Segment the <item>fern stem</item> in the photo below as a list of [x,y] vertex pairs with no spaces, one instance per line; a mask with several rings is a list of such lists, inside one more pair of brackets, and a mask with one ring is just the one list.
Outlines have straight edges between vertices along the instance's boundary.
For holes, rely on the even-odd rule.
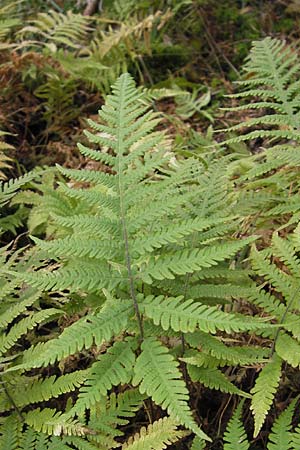
[[[123,216],[122,215],[122,220],[123,234],[125,245],[125,254],[127,270],[129,282],[130,290],[130,294],[133,301],[136,317],[137,319],[140,332],[140,339],[143,340],[144,338],[143,326],[141,314],[139,310],[139,308],[135,291],[134,282],[131,265],[131,261],[129,249],[129,245],[128,236],[125,217]],[[122,209],[121,207],[121,211],[122,213]]]
[[131,259],[130,255],[128,234],[126,220],[126,214],[124,204],[123,195],[123,188],[121,176],[123,170],[121,158],[123,155],[122,147],[121,147],[124,137],[122,132],[123,112],[124,89],[121,89],[121,98],[119,112],[118,116],[117,137],[117,146],[118,168],[118,185],[120,204],[120,211],[121,221],[123,232],[123,236],[125,247],[125,258],[126,264],[129,283],[130,294],[132,299],[137,320],[140,332],[140,340],[142,341],[144,337],[142,318],[139,308],[135,291],[134,279],[132,271]]

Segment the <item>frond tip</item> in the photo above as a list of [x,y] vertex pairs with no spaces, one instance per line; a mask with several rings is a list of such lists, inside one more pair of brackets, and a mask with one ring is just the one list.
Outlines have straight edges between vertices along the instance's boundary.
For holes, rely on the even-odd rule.
[[236,409],[234,413],[227,426],[226,430],[224,434],[224,450],[248,450],[250,446],[249,442],[248,442],[245,430],[241,421],[243,402],[241,402]]

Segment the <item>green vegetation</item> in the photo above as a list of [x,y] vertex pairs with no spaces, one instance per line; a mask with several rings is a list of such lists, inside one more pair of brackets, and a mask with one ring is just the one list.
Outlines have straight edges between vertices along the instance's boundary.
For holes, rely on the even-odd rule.
[[[300,450],[299,400],[300,336],[300,233],[299,168],[300,62],[294,39],[299,30],[299,2],[219,2],[210,0],[63,2],[55,1],[2,2],[0,9],[0,73],[1,95],[0,132],[0,233],[1,237],[0,268],[0,450],[153,450],[174,449],[207,450]],[[279,19],[271,29],[266,16]]]

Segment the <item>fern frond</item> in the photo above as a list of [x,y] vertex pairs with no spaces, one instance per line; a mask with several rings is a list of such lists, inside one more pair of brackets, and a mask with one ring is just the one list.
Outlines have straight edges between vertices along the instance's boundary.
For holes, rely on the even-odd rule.
[[299,281],[292,277],[282,270],[279,269],[276,265],[271,263],[268,255],[264,255],[264,252],[259,252],[253,247],[251,255],[252,266],[260,276],[264,276],[271,284],[283,294],[287,302],[293,299],[298,288]]
[[135,434],[135,436],[131,438],[122,446],[122,450],[164,450],[167,446],[172,444],[176,442],[186,434],[185,432],[177,430],[177,423],[173,419],[169,417],[164,417],[166,418],[160,419],[147,427],[147,430],[145,427],[141,428],[140,432]]
[[109,264],[104,264],[99,260],[95,261],[87,258],[72,258],[66,265],[58,270],[51,271],[42,269],[37,272],[27,272],[26,274],[18,275],[19,279],[41,290],[63,290],[68,289],[74,292],[82,291],[97,292],[101,289],[110,287],[112,290],[119,284],[123,282],[126,278],[125,266],[120,264],[114,267],[113,263]]
[[168,413],[183,425],[190,429],[203,439],[209,440],[206,434],[198,428],[194,421],[188,405],[188,392],[184,382],[178,369],[178,364],[169,353],[167,348],[154,338],[148,338],[141,344],[142,353],[137,359],[134,369],[135,374],[133,380],[133,384],[139,386],[141,393],[145,392],[158,404],[168,411]]
[[236,394],[243,397],[250,398],[252,396],[248,394],[239,389],[232,383],[229,380],[221,371],[216,368],[205,368],[197,367],[192,365],[188,365],[188,370],[191,377],[192,381],[199,382],[205,386],[211,389],[215,389],[227,393]]
[[291,450],[297,450],[299,448],[300,442],[300,426],[298,426],[295,431],[292,435]]
[[[79,370],[59,377],[53,376],[44,379],[40,378],[36,378],[24,377],[21,383],[17,382],[15,386],[13,386],[14,392],[14,402],[19,407],[23,407],[31,404],[49,400],[51,398],[55,398],[63,394],[71,392],[80,387],[86,379],[88,375],[88,370]],[[1,405],[1,410],[4,410],[12,408],[8,400],[6,405]]]
[[[182,221],[169,227],[156,230],[150,237],[144,235],[133,241],[132,246],[132,250],[142,256],[146,253],[149,253],[158,248],[160,248],[171,243],[176,243],[180,239],[190,235],[197,231],[202,231],[218,224],[218,219],[214,218],[213,220],[199,218]],[[224,224],[224,218],[219,219],[219,223]]]
[[206,447],[205,441],[200,438],[197,436],[195,436],[193,440],[192,444],[190,448],[190,450],[205,450],[205,445]]
[[224,434],[224,450],[248,450],[250,447],[245,430],[241,422],[242,410],[244,402],[240,402],[229,422],[227,426],[226,430]]
[[17,450],[19,438],[21,430],[21,424],[19,418],[16,413],[11,415],[5,419],[4,423],[1,424],[0,439],[0,446],[1,450]]
[[101,259],[106,258],[110,260],[117,256],[119,252],[117,246],[112,242],[104,242],[100,248],[99,244],[99,240],[87,238],[85,233],[83,234],[78,233],[75,235],[71,236],[53,241],[47,242],[34,237],[31,239],[43,250],[50,256],[59,257],[59,256],[76,257],[96,259]]
[[[33,290],[29,290],[20,298],[20,302],[9,307],[2,312],[0,318],[0,329],[5,328],[21,314],[26,312],[27,308],[31,307],[39,298],[41,294]],[[1,289],[3,294],[7,296],[11,293],[14,293],[15,289],[19,285],[9,283],[7,287],[9,289],[12,291]]]
[[259,347],[243,346],[228,346],[223,343],[220,337],[212,336],[209,334],[202,331],[197,331],[191,334],[186,334],[185,339],[192,347],[201,349],[201,352],[198,352],[189,359],[191,364],[198,366],[197,359],[203,353],[208,354],[225,364],[232,365],[247,365],[262,362],[269,356],[269,349],[264,349]]
[[26,413],[25,418],[26,423],[36,431],[51,435],[58,436],[62,434],[67,435],[77,435],[82,436],[88,433],[88,429],[83,425],[58,411],[54,409],[46,408],[42,409],[38,408],[33,410]]
[[53,320],[54,317],[58,317],[61,313],[61,311],[54,308],[50,308],[45,310],[39,311],[33,314],[28,317],[23,319],[11,328],[7,334],[2,334],[0,337],[0,353],[4,353],[14,345],[22,335],[26,334],[30,330],[42,323]]
[[[145,396],[140,393],[138,389],[131,389],[117,395],[113,393],[108,397],[102,397],[101,401],[91,407],[89,412],[90,418],[88,422],[89,427],[97,432],[97,437],[91,436],[90,440],[93,442],[98,443],[106,448],[114,448],[120,444],[115,441],[115,437],[120,437],[124,435],[124,433],[120,427],[123,427],[129,423],[129,419],[135,416],[135,413],[142,407]],[[77,413],[81,418],[81,414],[76,410],[70,410],[70,414]]]
[[292,440],[292,435],[291,431],[292,425],[292,420],[296,403],[298,399],[296,397],[290,404],[280,415],[276,420],[273,425],[271,432],[269,436],[269,442],[267,448],[269,450],[286,450],[291,448]]
[[38,367],[49,364],[82,350],[84,348],[90,348],[94,343],[99,346],[105,341],[109,341],[113,336],[118,334],[125,329],[129,318],[133,313],[131,303],[125,300],[119,303],[107,303],[97,315],[90,315],[80,319],[72,325],[66,328],[58,338],[49,341],[40,348],[38,347],[34,360],[30,351],[30,357],[26,357],[26,351],[24,355],[26,359],[25,367]]
[[[300,67],[296,53],[291,46],[280,40],[269,37],[262,40],[254,42],[244,69],[246,74],[243,80],[238,82],[239,86],[245,89],[229,97],[248,101],[246,105],[239,105],[235,108],[230,108],[231,111],[251,110],[260,113],[259,117],[251,118],[231,127],[228,131],[239,132],[238,136],[230,137],[225,141],[228,145],[258,138],[264,139],[264,147],[271,147],[272,154],[266,156],[267,161],[262,164],[256,164],[253,170],[246,174],[244,179],[258,176],[259,171],[266,173],[284,164],[284,157],[280,162],[281,146],[288,148],[290,152],[294,150],[293,142],[299,142],[300,137],[298,128],[299,104],[299,77]],[[272,148],[274,141],[280,143]],[[279,155],[278,159],[275,154]]]
[[137,344],[132,339],[128,339],[123,342],[117,342],[95,363],[94,363],[89,371],[85,384],[80,390],[78,399],[75,406],[75,410],[81,410],[90,407],[101,400],[102,397],[106,395],[107,391],[111,389],[112,386],[116,386],[119,384],[128,384],[133,374],[133,367],[135,360],[134,350]]
[[300,344],[294,339],[286,333],[281,331],[279,334],[275,344],[275,349],[278,355],[290,365],[295,368],[300,366]]
[[153,258],[149,258],[149,262],[143,271],[141,276],[148,284],[153,279],[161,280],[164,279],[174,279],[176,275],[183,275],[209,267],[216,265],[219,262],[229,258],[236,254],[240,250],[256,238],[248,238],[243,241],[237,242],[228,242],[225,244],[220,244],[217,246],[209,246],[208,248],[200,249],[178,251],[177,253]]
[[253,395],[250,408],[253,412],[255,425],[254,436],[255,438],[257,436],[265,420],[265,418],[271,406],[280,380],[282,360],[275,354],[270,362],[263,367],[255,383],[255,386],[252,388],[251,393]]
[[23,186],[27,183],[31,181],[35,178],[39,176],[41,171],[37,169],[22,176],[16,179],[11,179],[6,182],[2,183],[0,187],[0,206],[4,206],[15,194],[18,189]]
[[183,301],[183,297],[171,298],[149,296],[142,300],[141,307],[147,317],[151,318],[155,325],[159,325],[165,330],[171,328],[175,331],[181,331],[185,333],[195,331],[197,327],[201,330],[207,333],[215,333],[218,329],[229,333],[233,331],[241,331],[254,329],[266,326],[270,327],[261,321],[252,319],[253,318],[242,316],[240,317],[233,314],[226,313],[214,307],[204,305],[198,302],[194,302],[192,299]]

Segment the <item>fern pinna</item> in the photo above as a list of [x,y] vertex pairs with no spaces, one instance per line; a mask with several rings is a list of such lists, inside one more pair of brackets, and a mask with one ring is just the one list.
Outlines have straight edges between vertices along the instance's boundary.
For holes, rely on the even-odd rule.
[[[215,334],[219,331],[228,333],[268,328],[264,321],[224,311],[215,305],[243,295],[248,289],[247,275],[232,271],[227,263],[254,238],[235,239],[230,236],[238,218],[232,214],[232,208],[226,194],[226,177],[223,170],[224,160],[209,167],[195,159],[175,160],[170,153],[167,139],[162,131],[153,131],[159,121],[158,114],[149,111],[144,93],[136,88],[131,76],[124,74],[119,78],[105,104],[99,112],[99,122],[88,121],[94,132],[86,131],[86,136],[94,148],[78,144],[82,154],[106,166],[106,170],[76,170],[57,167],[61,173],[73,180],[72,184],[60,184],[64,203],[68,197],[75,209],[66,208],[64,215],[53,214],[52,221],[64,231],[58,238],[46,242],[33,237],[37,245],[36,260],[44,260],[45,268],[14,275],[40,291],[60,291],[60,295],[80,298],[87,313],[56,337],[29,347],[7,371],[8,375],[16,372],[30,387],[28,393],[34,400],[37,390],[45,400],[67,392],[62,386],[70,386],[70,391],[80,386],[76,402],[70,396],[65,410],[37,406],[29,411],[21,388],[15,388],[16,398],[14,402],[28,426],[37,432],[62,435],[76,445],[76,437],[93,446],[108,449],[119,445],[115,438],[122,436],[121,426],[150,398],[170,416],[155,422],[124,444],[124,448],[142,448],[141,440],[147,441],[148,448],[161,449],[183,436],[177,426],[183,426],[205,441],[210,439],[199,426],[189,406],[189,393],[178,364],[186,363],[192,379],[214,389],[249,397],[229,380],[221,370],[224,365],[245,364],[264,360],[265,353],[250,346],[230,348]],[[81,352],[97,359],[83,372],[62,375],[52,381],[41,378],[31,387],[29,371],[53,364],[57,371],[69,357]],[[169,337],[182,346],[179,351],[169,343]],[[220,213],[219,204],[227,204],[226,213]],[[123,386],[116,398],[113,389],[119,385]],[[215,283],[217,295],[212,293]]]

